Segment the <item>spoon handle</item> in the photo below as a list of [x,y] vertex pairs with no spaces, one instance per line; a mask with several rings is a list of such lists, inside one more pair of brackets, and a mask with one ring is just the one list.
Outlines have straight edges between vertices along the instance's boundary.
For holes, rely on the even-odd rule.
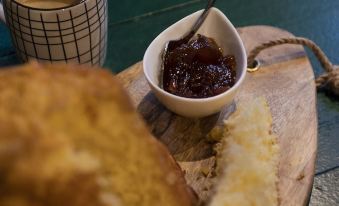
[[200,27],[204,22],[208,14],[211,7],[215,4],[216,0],[209,0],[207,5],[203,12],[199,17],[195,24],[193,26],[190,32],[190,33],[184,38],[188,40],[192,38],[198,30]]

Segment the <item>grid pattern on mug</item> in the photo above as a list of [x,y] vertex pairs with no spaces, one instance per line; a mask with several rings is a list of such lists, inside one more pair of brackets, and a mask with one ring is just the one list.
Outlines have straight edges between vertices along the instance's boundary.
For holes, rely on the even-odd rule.
[[7,20],[12,36],[13,41],[21,58],[26,61],[31,58],[37,59],[43,61],[56,62],[60,61],[96,64],[103,64],[106,52],[107,36],[107,0],[95,0],[92,5],[84,3],[75,9],[68,9],[57,12],[38,12],[27,7],[24,7],[12,1],[5,0],[4,3]]

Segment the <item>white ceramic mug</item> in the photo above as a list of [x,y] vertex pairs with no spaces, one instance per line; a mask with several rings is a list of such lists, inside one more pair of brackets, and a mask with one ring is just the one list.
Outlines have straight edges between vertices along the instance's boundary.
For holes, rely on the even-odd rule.
[[41,62],[49,62],[53,63],[60,62],[73,62],[81,64],[101,65],[102,66],[106,57],[107,33],[107,0],[85,0],[75,5],[62,8],[50,9],[42,9],[29,7],[13,0],[2,0],[2,5],[0,5],[0,19],[6,23],[10,30],[13,43],[17,51],[18,56],[25,62],[31,59],[35,59]]

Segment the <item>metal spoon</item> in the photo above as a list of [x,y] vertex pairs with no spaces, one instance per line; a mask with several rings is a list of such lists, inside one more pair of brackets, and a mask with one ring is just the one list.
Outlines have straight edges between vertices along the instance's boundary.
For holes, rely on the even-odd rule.
[[188,42],[196,33],[205,20],[208,15],[210,8],[215,4],[216,0],[209,0],[207,5],[205,9],[193,26],[191,29],[191,31],[182,38],[178,40],[173,40],[169,41],[165,47],[164,53],[163,57],[165,57],[167,52],[173,51],[175,49],[183,44]]

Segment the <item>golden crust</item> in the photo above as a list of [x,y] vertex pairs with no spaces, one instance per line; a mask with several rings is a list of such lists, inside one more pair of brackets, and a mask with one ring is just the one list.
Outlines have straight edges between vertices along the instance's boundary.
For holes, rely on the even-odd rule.
[[0,196],[0,205],[9,206],[54,206],[65,205],[80,206],[93,205],[100,206],[123,205],[161,205],[165,206],[180,205],[193,205],[193,196],[186,184],[181,171],[164,146],[152,137],[135,111],[128,97],[118,82],[111,73],[105,70],[72,65],[41,65],[34,62],[26,66],[0,71],[0,175],[1,179]]
[[218,154],[217,169],[218,175],[215,195],[211,198],[210,206],[278,206],[278,190],[277,186],[278,178],[278,163],[279,149],[276,136],[271,132],[272,128],[272,118],[269,108],[265,99],[258,98],[246,103],[240,104],[238,108],[225,123],[224,132],[221,143],[221,145],[218,149]]

